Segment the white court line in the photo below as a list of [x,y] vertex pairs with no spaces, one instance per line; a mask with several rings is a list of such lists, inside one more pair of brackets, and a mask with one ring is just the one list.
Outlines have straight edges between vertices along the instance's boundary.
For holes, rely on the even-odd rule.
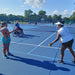
[[33,46],[37,46],[39,45],[32,44],[22,43],[12,42],[11,43],[19,44],[26,45]]
[[[51,47],[47,46],[42,45],[42,46],[34,44],[23,43],[11,42],[12,43],[23,45],[34,46],[42,47],[46,48],[50,48],[59,49],[61,49],[57,47],[53,47],[49,46]],[[0,39],[0,41],[1,41],[1,40]]]
[[38,48],[40,46],[46,41],[53,36],[56,32],[54,33],[48,37],[37,46],[27,53],[27,54],[31,54],[31,52],[32,52]]
[[54,33],[48,37],[37,46],[40,46],[50,38],[57,32]]
[[[45,46],[43,45],[41,46],[34,44],[23,43],[11,42],[12,43],[24,45],[33,46],[37,46],[45,48],[49,48],[58,49],[62,49],[58,47],[50,47],[52,46],[48,47],[50,46]],[[73,49],[74,50],[75,52],[75,49]],[[0,39],[0,41],[1,41],[1,40]],[[67,50],[68,50],[68,49],[67,48]]]
[[29,54],[35,50],[40,46],[46,41],[53,36],[56,32],[54,33],[48,37],[38,45],[28,52],[27,54]]
[[[34,46],[38,46],[39,47],[40,46],[46,41],[53,36],[56,32],[54,33],[48,37],[38,45],[31,44],[19,43],[18,44],[29,45]],[[10,42],[12,43],[16,43],[16,44],[18,43],[14,42]]]
[[[51,47],[47,46],[43,46],[45,45],[39,46],[40,45],[31,44],[23,43],[11,42],[12,43],[25,45],[32,46],[36,46],[45,48],[49,48],[58,49],[62,49],[58,47],[53,47],[49,46]],[[74,50],[75,52],[75,49],[73,49]],[[68,49],[67,48],[67,50],[68,50]]]
[[12,43],[25,45],[31,46],[35,46],[47,48],[52,48],[59,49],[61,48],[55,47],[50,47],[52,46],[48,47],[50,46],[45,46],[43,45],[41,46],[33,44],[22,43],[10,42]]

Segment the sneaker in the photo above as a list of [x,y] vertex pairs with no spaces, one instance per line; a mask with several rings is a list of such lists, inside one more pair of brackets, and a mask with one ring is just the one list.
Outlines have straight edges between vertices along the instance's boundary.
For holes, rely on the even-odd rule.
[[13,56],[13,54],[9,53],[8,52],[8,56]]
[[73,60],[72,63],[75,63],[75,60]]
[[3,56],[7,59],[9,59],[9,57],[7,55]]
[[59,63],[62,63],[63,65],[64,62],[60,60],[56,61]]

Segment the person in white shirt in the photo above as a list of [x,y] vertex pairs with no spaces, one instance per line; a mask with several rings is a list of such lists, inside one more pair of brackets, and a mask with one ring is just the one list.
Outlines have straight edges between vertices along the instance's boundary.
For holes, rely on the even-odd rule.
[[63,62],[64,52],[67,47],[71,53],[73,57],[73,61],[71,62],[75,63],[75,57],[74,52],[72,48],[73,42],[74,41],[72,36],[69,32],[67,28],[68,27],[64,27],[64,23],[60,22],[57,22],[56,24],[59,29],[57,33],[57,37],[54,41],[49,44],[50,47],[53,43],[54,43],[60,39],[62,40],[60,42],[62,43],[61,50],[61,59],[56,62],[63,63],[65,62]]

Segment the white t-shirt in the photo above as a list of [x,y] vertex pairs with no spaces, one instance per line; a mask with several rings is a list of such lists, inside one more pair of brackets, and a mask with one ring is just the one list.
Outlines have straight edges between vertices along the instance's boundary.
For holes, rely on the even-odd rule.
[[67,42],[73,39],[72,35],[70,34],[67,28],[63,26],[64,27],[61,27],[58,31],[61,36],[61,38],[60,38],[62,42],[63,43]]

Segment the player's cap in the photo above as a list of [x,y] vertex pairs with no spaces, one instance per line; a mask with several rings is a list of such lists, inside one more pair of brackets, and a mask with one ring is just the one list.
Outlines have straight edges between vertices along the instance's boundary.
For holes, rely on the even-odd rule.
[[64,25],[64,24],[60,22],[58,22],[54,24],[58,25]]

